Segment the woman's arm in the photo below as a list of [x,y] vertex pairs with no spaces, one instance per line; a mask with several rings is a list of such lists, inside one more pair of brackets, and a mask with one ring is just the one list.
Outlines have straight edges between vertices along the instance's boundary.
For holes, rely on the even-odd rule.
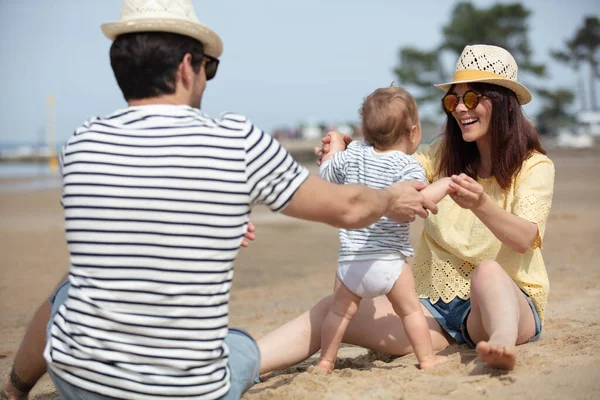
[[515,251],[522,254],[530,249],[538,234],[538,225],[532,222],[511,213],[503,209],[497,204],[483,191],[483,187],[473,179],[464,174],[457,176],[452,176],[449,186],[451,191],[450,195],[455,202],[461,207],[471,209],[476,216],[481,220],[500,241]]

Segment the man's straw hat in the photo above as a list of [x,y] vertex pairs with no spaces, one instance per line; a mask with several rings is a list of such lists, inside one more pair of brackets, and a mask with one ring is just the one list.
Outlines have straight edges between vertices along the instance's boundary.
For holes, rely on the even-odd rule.
[[111,40],[122,34],[138,32],[165,32],[178,34],[194,38],[203,44],[205,53],[217,59],[223,52],[223,44],[221,38],[213,31],[198,21],[191,0],[124,0],[121,7],[119,21],[106,23],[101,26],[103,33]]
[[456,65],[453,81],[441,84],[434,85],[446,92],[453,85],[457,84],[479,82],[493,84],[507,88],[511,90],[515,93],[520,104],[526,104],[530,102],[532,97],[530,91],[523,85],[517,81],[518,68],[515,60],[511,54],[506,50],[500,47],[488,45],[473,45],[465,47]]

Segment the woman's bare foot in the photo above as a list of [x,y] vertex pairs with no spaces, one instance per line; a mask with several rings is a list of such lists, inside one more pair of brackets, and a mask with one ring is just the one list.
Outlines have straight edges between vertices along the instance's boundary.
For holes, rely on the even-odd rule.
[[318,367],[324,370],[328,373],[332,372],[334,368],[334,363],[331,362],[322,358],[318,360],[317,367]]
[[433,368],[438,365],[442,364],[450,360],[445,356],[433,355],[431,356],[426,358],[426,359],[419,363],[419,368],[422,369],[429,369]]
[[476,351],[481,360],[490,365],[491,367],[508,370],[513,370],[516,362],[516,355],[514,346],[507,346],[495,345],[485,341],[480,341],[476,347]]

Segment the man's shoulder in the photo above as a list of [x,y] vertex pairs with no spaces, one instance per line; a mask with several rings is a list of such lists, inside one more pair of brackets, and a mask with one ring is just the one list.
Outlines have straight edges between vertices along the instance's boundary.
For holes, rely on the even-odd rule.
[[117,129],[121,128],[134,129],[147,129],[156,127],[167,128],[171,126],[179,128],[185,128],[194,126],[211,128],[212,131],[221,128],[228,131],[238,131],[247,132],[253,129],[253,124],[246,116],[231,112],[224,112],[218,118],[214,118],[198,109],[187,107],[162,106],[158,105],[154,107],[130,107],[119,109],[103,117],[95,116],[87,119],[75,129],[74,135],[94,129]]
[[248,131],[248,132],[254,129],[254,126],[250,119],[244,115],[232,112],[223,112],[219,117],[213,120],[217,125],[226,129],[230,129]]

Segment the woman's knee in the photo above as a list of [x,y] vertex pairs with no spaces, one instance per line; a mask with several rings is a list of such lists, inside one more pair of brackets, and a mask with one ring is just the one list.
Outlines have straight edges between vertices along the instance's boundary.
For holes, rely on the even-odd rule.
[[505,274],[505,273],[500,264],[493,260],[485,260],[476,267],[472,275],[472,281],[486,281],[491,278],[497,277],[500,274]]
[[477,295],[477,290],[485,290],[486,286],[492,283],[497,283],[499,279],[502,279],[508,276],[499,263],[493,260],[485,260],[476,267],[471,276],[471,295]]

